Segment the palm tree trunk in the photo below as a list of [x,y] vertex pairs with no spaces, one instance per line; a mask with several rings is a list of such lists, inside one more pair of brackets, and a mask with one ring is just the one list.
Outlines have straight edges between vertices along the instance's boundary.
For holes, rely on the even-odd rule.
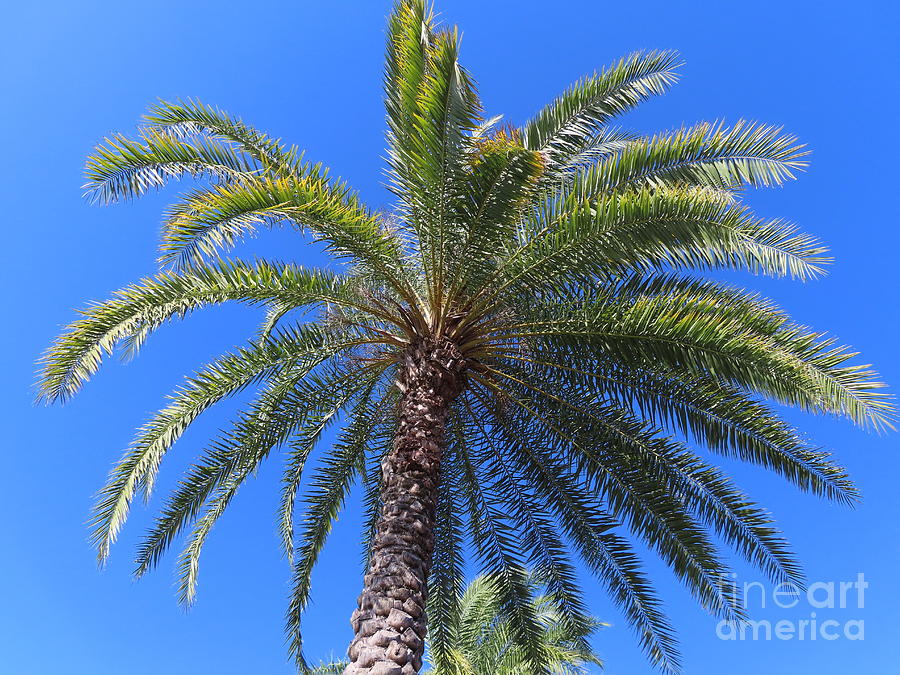
[[427,625],[425,611],[428,575],[432,564],[434,516],[439,484],[440,465],[445,445],[445,430],[450,404],[463,388],[465,361],[456,347],[450,343],[428,340],[409,346],[396,383],[402,392],[398,426],[391,450],[382,461],[382,506],[363,589],[351,621],[355,634],[348,651],[350,662],[343,675],[416,675],[421,669]]

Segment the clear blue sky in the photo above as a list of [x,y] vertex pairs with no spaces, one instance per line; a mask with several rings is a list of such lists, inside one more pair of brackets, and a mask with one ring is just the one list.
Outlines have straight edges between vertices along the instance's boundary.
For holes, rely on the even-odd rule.
[[[381,182],[383,130],[379,80],[387,0],[315,2],[112,2],[7,3],[0,54],[0,132],[4,137],[0,184],[6,248],[2,269],[7,322],[2,333],[4,454],[0,474],[0,673],[94,675],[290,673],[281,632],[288,571],[278,552],[274,521],[278,467],[274,462],[247,488],[214,533],[203,558],[199,602],[189,614],[176,606],[171,556],[158,572],[136,584],[129,577],[133,544],[153,512],[138,507],[105,573],[97,572],[84,528],[91,497],[133,432],[186,372],[248,337],[258,315],[242,308],[222,308],[160,332],[135,364],[112,362],[73,404],[50,408],[32,406],[34,360],[75,309],[152,270],[164,194],[133,205],[99,209],[83,204],[80,194],[82,159],[106,133],[132,130],[144,108],[158,97],[199,97],[303,148],[354,184],[374,208],[390,202]],[[808,285],[749,278],[741,280],[770,294],[802,321],[834,332],[876,363],[889,383],[900,384],[896,347],[900,236],[897,220],[898,13],[889,0],[712,2],[545,0],[440,2],[445,20],[462,25],[464,61],[477,76],[488,109],[517,124],[580,75],[638,48],[678,48],[686,61],[681,85],[627,120],[647,132],[705,118],[750,118],[783,124],[812,147],[812,167],[797,183],[749,197],[761,215],[789,217],[828,241],[837,260],[828,278]],[[866,574],[865,608],[815,609],[804,602],[792,611],[750,604],[759,619],[864,619],[864,640],[727,642],[716,638],[715,625],[660,566],[651,565],[683,643],[687,671],[690,675],[813,673],[820,675],[899,672],[897,602],[899,435],[876,437],[832,420],[794,416],[817,441],[835,450],[861,486],[866,502],[852,511],[796,494],[784,483],[754,471],[736,470],[744,485],[774,511],[797,548],[812,581],[837,582]],[[311,657],[342,653],[349,638],[348,618],[360,586],[357,513],[353,505],[336,530],[319,570],[306,633]],[[630,632],[596,584],[587,584],[594,613],[614,624],[597,637],[610,675],[650,673]],[[173,484],[190,455],[226,420],[227,406],[182,440],[164,471],[162,486]],[[310,263],[320,255],[293,238],[273,236],[248,248]],[[747,581],[758,576],[740,567]]]

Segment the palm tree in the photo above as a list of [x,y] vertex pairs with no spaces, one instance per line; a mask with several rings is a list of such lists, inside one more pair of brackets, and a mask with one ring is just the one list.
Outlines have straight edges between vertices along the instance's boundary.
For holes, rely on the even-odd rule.
[[[455,613],[449,617],[446,628],[452,647],[445,662],[428,671],[428,675],[530,675],[533,671],[524,649],[516,642],[510,620],[505,613],[501,582],[491,576],[481,576],[470,582],[461,598]],[[588,664],[602,666],[602,661],[587,642],[591,633],[603,624],[594,619],[574,629],[566,620],[565,610],[554,596],[539,593],[539,585],[533,578],[529,578],[533,614],[538,618],[541,628],[537,649],[544,654],[549,672],[555,675],[583,675],[587,672],[584,666]]]
[[[444,662],[433,669],[425,671],[425,675],[531,675],[530,664],[521,646],[516,643],[509,619],[504,612],[504,603],[497,578],[483,575],[470,582],[444,628],[453,646]],[[528,579],[533,614],[539,619],[541,627],[537,649],[544,653],[546,666],[552,675],[586,675],[585,664],[603,665],[588,641],[591,633],[604,624],[595,620],[571,633],[572,627],[565,619],[565,612],[555,597],[540,593],[540,583],[531,575]],[[314,669],[312,675],[330,675],[343,672],[347,662],[330,662]]]
[[[40,387],[45,400],[67,400],[98,368],[103,357],[119,348],[132,355],[158,327],[206,306],[231,301],[268,307],[261,334],[192,375],[141,429],[98,496],[91,531],[101,560],[106,558],[136,496],[151,494],[162,458],[191,423],[214,403],[256,384],[260,394],[207,449],[171,494],[138,552],[136,574],[144,575],[183,532],[187,542],[178,560],[181,601],[194,600],[202,544],[242,483],[278,446],[286,449],[280,528],[294,579],[287,618],[292,653],[304,668],[299,619],[309,597],[311,571],[348,491],[359,481],[365,491],[367,566],[346,673],[412,674],[421,668],[427,613],[434,661],[440,669],[450,653],[449,626],[462,587],[464,550],[495,579],[511,635],[535,673],[544,669],[524,568],[540,572],[573,627],[589,625],[572,553],[604,584],[635,628],[648,657],[665,669],[678,670],[673,633],[630,538],[654,550],[706,609],[729,620],[743,615],[715,537],[777,580],[799,580],[800,570],[769,514],[749,499],[711,459],[720,455],[767,467],[804,491],[845,503],[858,496],[843,470],[784,420],[770,402],[841,416],[871,427],[889,425],[893,410],[870,369],[847,363],[853,355],[826,336],[795,324],[771,302],[708,277],[725,268],[803,280],[819,275],[828,259],[821,244],[783,221],[757,217],[742,201],[743,188],[783,184],[803,166],[803,147],[776,128],[753,123],[701,124],[642,138],[611,125],[614,118],[675,83],[678,56],[667,52],[636,53],[572,86],[522,127],[503,126],[483,113],[472,78],[458,61],[458,33],[438,26],[422,0],[399,0],[389,20],[385,78],[389,183],[397,202],[391,214],[378,214],[297,151],[214,108],[191,102],[158,104],[135,139],[112,136],[89,158],[87,189],[99,203],[129,200],[184,176],[201,181],[167,212],[159,272],[86,309],[45,355]],[[289,225],[325,244],[343,265],[337,272],[266,260],[244,262],[223,255],[254,229]],[[328,426],[339,426],[337,439],[308,470],[312,450]],[[305,470],[309,492],[297,494]]]

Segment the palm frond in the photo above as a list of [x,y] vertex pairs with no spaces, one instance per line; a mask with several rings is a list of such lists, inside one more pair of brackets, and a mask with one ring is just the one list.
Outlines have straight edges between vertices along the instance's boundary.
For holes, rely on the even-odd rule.
[[[428,675],[472,675],[486,673],[501,675],[527,675],[532,672],[521,647],[513,641],[509,624],[503,613],[502,599],[496,578],[489,575],[482,575],[472,580],[457,599],[458,611],[452,620],[451,627],[456,639],[451,662],[439,664],[435,661]],[[603,664],[587,642],[587,637],[602,624],[594,619],[590,620],[590,626],[583,632],[572,631],[564,622],[564,611],[553,594],[546,591],[539,574],[530,574],[527,579],[529,593],[541,626],[541,648],[548,656],[548,669],[555,675],[586,675],[585,664]]]
[[458,185],[465,175],[467,139],[480,122],[480,104],[471,78],[458,61],[459,37],[455,32],[443,31],[434,34],[426,56],[426,74],[422,82],[418,98],[418,111],[413,135],[410,140],[412,148],[405,161],[410,165],[404,169],[414,176],[417,189],[408,200],[412,207],[409,224],[415,231],[426,277],[430,280],[429,299],[433,306],[439,305],[445,293],[449,248],[456,237],[455,203],[458,198]]
[[722,580],[730,571],[695,514],[680,498],[681,493],[660,485],[658,476],[648,476],[637,460],[652,455],[660,446],[664,447],[671,442],[633,421],[610,419],[609,415],[590,421],[605,425],[605,430],[595,426],[584,429],[577,424],[585,421],[576,406],[566,404],[564,400],[531,384],[494,371],[506,380],[502,385],[495,384],[519,410],[519,425],[533,425],[542,443],[569,457],[578,470],[588,477],[594,494],[603,499],[614,516],[626,523],[634,536],[642,538],[665,562],[707,610],[730,620],[743,618],[744,611],[730,586]]
[[[775,583],[788,582],[802,585],[802,576],[798,565],[770,516],[751,501],[717,469],[704,463],[686,448],[649,430],[642,429],[638,421],[614,406],[596,404],[576,388],[567,388],[554,396],[522,379],[531,391],[530,403],[566,428],[579,430],[578,435],[572,434],[593,462],[602,465],[607,473],[615,473],[628,482],[634,470],[661,486],[665,493],[674,495],[705,525],[717,533],[750,561],[768,574]],[[526,374],[513,370],[519,377],[528,378]],[[616,448],[612,452],[601,448]]]
[[458,210],[463,229],[460,243],[453,246],[448,266],[450,305],[466,292],[478,289],[497,267],[497,253],[516,232],[522,216],[529,204],[529,198],[535,189],[537,181],[544,171],[544,160],[539,153],[524,149],[515,138],[504,134],[499,134],[492,138],[478,143],[472,152],[471,167],[463,185]]
[[84,186],[91,201],[106,204],[117,201],[136,198],[151,190],[159,189],[172,180],[187,176],[210,179],[216,182],[226,182],[251,175],[257,168],[250,159],[215,141],[198,139],[191,143],[146,128],[136,141],[121,135],[113,136],[97,147],[87,163],[85,170],[87,181]]
[[829,454],[815,448],[765,404],[749,397],[736,388],[707,377],[685,376],[659,367],[632,369],[621,366],[613,368],[589,359],[580,359],[570,353],[560,354],[545,353],[540,356],[520,356],[508,354],[504,358],[536,372],[541,380],[560,390],[573,388],[593,391],[598,400],[616,400],[635,416],[646,419],[657,426],[671,429],[716,453],[741,459],[776,472],[801,489],[839,502],[852,503],[858,500],[859,494],[846,472]]
[[490,494],[490,501],[500,504],[518,533],[521,549],[529,554],[529,567],[538,575],[556,599],[563,613],[562,621],[572,633],[586,632],[589,619],[577,581],[576,569],[568,563],[568,548],[559,540],[554,520],[534,490],[527,477],[518,473],[506,460],[505,448],[494,439],[494,432],[469,408],[469,415],[472,438],[472,456],[490,477],[483,480],[485,491]]
[[502,296],[504,291],[525,284],[530,292],[541,292],[574,282],[591,283],[594,279],[628,274],[635,271],[737,269],[778,277],[789,276],[803,280],[819,277],[830,259],[825,256],[826,249],[813,237],[796,231],[795,227],[783,221],[761,219],[721,194],[700,188],[659,188],[610,195],[539,214],[531,225],[533,232],[501,262],[489,297]]
[[674,634],[649,580],[642,571],[639,560],[627,541],[612,531],[619,524],[591,496],[590,486],[569,467],[568,460],[554,453],[539,436],[510,416],[510,411],[494,407],[489,418],[508,454],[532,480],[534,486],[556,513],[561,529],[569,538],[584,563],[605,585],[640,637],[641,644],[650,659],[666,672],[678,672],[680,659]]
[[803,158],[807,153],[794,136],[782,134],[781,128],[742,120],[729,127],[722,123],[705,123],[633,142],[621,150],[602,159],[593,167],[575,176],[572,191],[580,200],[611,191],[643,186],[696,185],[725,190],[736,190],[742,186],[767,187],[791,180],[806,164]]
[[309,230],[339,256],[347,256],[398,283],[401,254],[398,241],[358,201],[342,184],[329,182],[320,167],[303,164],[298,170],[302,175],[283,177],[254,176],[194,192],[169,212],[161,245],[161,262],[174,264],[181,269],[196,265],[229,249],[259,226],[273,227],[286,222],[301,230]]
[[[309,599],[312,572],[327,537],[349,491],[362,471],[369,441],[365,431],[378,416],[386,400],[382,397],[370,398],[374,384],[363,383],[363,387],[352,387],[352,393],[367,389],[358,405],[363,411],[346,429],[339,440],[320,462],[311,479],[301,526],[301,533],[293,557],[291,589],[289,604],[286,616],[286,633],[290,652],[300,669],[306,668],[301,628],[301,618]],[[284,521],[284,502],[282,508],[282,524]]]
[[254,263],[222,260],[211,264],[180,273],[162,273],[117,291],[111,300],[94,305],[82,313],[83,317],[70,325],[67,330],[45,354],[41,362],[40,396],[49,401],[69,399],[97,371],[104,356],[111,355],[121,341],[136,334],[146,335],[174,317],[181,318],[201,307],[234,300],[254,305],[278,300],[299,307],[325,301],[340,301],[336,291],[342,281],[330,273],[318,270],[309,270],[293,265],[258,261]]
[[580,80],[544,109],[522,129],[526,147],[545,152],[554,163],[563,163],[584,149],[593,133],[612,118],[633,108],[646,99],[663,93],[677,80],[678,54],[670,51],[635,52],[598,73]]
[[289,441],[292,436],[309,434],[309,426],[316,426],[318,412],[343,405],[342,392],[334,390],[336,386],[365,381],[366,372],[356,369],[350,376],[333,364],[320,374],[313,374],[310,368],[284,369],[274,375],[252,405],[240,413],[232,428],[208,448],[197,463],[192,466],[168,500],[158,519],[139,549],[136,573],[139,577],[156,565],[165,551],[183,529],[194,521],[205,506],[205,514],[194,524],[194,533],[181,559],[182,583],[182,600],[187,603],[192,602],[196,580],[197,562],[208,531],[223,512],[240,486],[256,469],[272,450]]
[[442,461],[442,474],[436,511],[435,545],[428,587],[428,601],[426,610],[430,625],[428,637],[429,645],[429,657],[436,675],[456,675],[459,666],[458,623],[460,616],[460,604],[464,589],[464,551],[465,535],[462,506],[458,501],[460,487],[458,483],[458,463],[450,448]]
[[458,422],[451,427],[451,444],[460,464],[461,481],[460,490],[467,506],[467,514],[473,546],[481,563],[483,573],[491,575],[495,580],[501,605],[508,620],[513,641],[522,647],[524,657],[532,672],[538,675],[547,671],[546,655],[540,647],[540,625],[529,595],[526,568],[515,543],[515,532],[500,509],[486,498],[470,455],[469,442],[465,429]]
[[[783,321],[776,331],[759,332],[754,315],[741,316],[701,295],[663,294],[619,298],[617,302],[587,300],[567,307],[554,303],[548,306],[545,317],[525,321],[521,330],[495,336],[498,340],[515,336],[547,345],[552,349],[567,349],[576,353],[587,351],[600,360],[604,354],[615,354],[615,359],[636,366],[653,360],[677,372],[700,376],[709,376],[808,410],[846,416],[859,424],[879,427],[891,424],[892,403],[880,390],[884,386],[867,367],[843,365],[855,354],[834,346],[834,340]],[[528,311],[543,312],[535,306]]]
[[171,396],[171,403],[142,427],[131,446],[111,473],[108,481],[98,494],[91,520],[92,538],[101,561],[108,556],[110,547],[126,518],[132,501],[139,490],[149,497],[162,458],[188,427],[201,413],[219,401],[280,372],[288,371],[296,378],[300,378],[324,361],[353,346],[354,342],[334,341],[314,327],[304,327],[266,342],[220,358],[191,378]]
[[197,100],[189,100],[172,102],[162,101],[150,108],[144,119],[156,132],[170,135],[180,139],[204,135],[236,145],[239,150],[258,162],[263,171],[283,175],[302,175],[302,153],[294,145],[287,149],[281,141],[261,132],[214,106],[207,105]]
[[[342,432],[338,445],[351,445],[360,456],[364,457],[368,442],[367,435],[374,425],[375,418],[379,411],[375,401],[369,400],[377,384],[377,379],[372,379],[361,392],[353,383],[345,382],[337,394],[338,398],[319,410],[307,412],[308,422],[303,430],[291,440],[291,449],[282,479],[282,495],[279,512],[280,533],[285,554],[293,564],[294,546],[294,512],[297,495],[308,458],[323,432],[336,421],[336,417],[347,404],[358,394],[358,400],[351,415],[352,420]],[[358,377],[358,373],[354,373],[354,378]]]

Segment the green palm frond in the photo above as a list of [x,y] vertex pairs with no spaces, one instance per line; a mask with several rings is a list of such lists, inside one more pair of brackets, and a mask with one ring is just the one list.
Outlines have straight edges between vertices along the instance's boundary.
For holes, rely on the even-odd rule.
[[255,263],[223,260],[181,273],[162,273],[116,292],[112,299],[92,306],[55,342],[42,359],[41,396],[49,400],[65,399],[72,396],[97,371],[104,356],[111,355],[121,341],[136,334],[143,337],[171,319],[183,317],[201,307],[234,300],[254,304],[279,300],[297,307],[318,303],[338,301],[337,289],[344,282],[328,272],[304,269],[293,265],[259,261]]
[[505,136],[499,136],[475,146],[470,175],[465,180],[458,210],[458,218],[463,227],[462,242],[451,247],[451,261],[447,266],[450,280],[447,286],[451,305],[468,285],[468,289],[476,288],[495,272],[496,260],[492,253],[513,237],[535,191],[537,181],[544,171],[545,161],[539,153],[523,149],[512,139]]
[[776,415],[771,408],[749,397],[738,389],[721,383],[710,377],[684,376],[676,372],[667,372],[662,368],[627,369],[606,367],[592,360],[576,361],[571,354],[561,353],[534,357],[506,355],[514,366],[536,370],[535,376],[557,388],[595,389],[602,397],[620,401],[633,415],[645,418],[658,427],[670,428],[716,452],[762,466],[781,475],[805,491],[846,503],[858,500],[858,493],[843,468],[833,462],[830,455],[811,446],[798,432]]
[[[365,390],[356,406],[356,414],[331,451],[327,453],[312,477],[303,515],[299,540],[292,554],[292,585],[286,621],[290,652],[299,664],[305,664],[302,648],[301,617],[309,599],[312,572],[327,538],[349,492],[362,471],[369,442],[367,432],[382,412],[387,402],[384,396],[373,396],[374,382],[364,386]],[[281,510],[281,527],[285,528],[287,518],[293,519],[293,502],[296,490],[289,481],[285,487]],[[349,388],[352,394],[359,391],[359,386]],[[287,471],[296,470],[296,466],[289,465]],[[293,543],[293,527],[289,539]]]
[[639,365],[649,359],[676,370],[698,376],[711,376],[749,391],[761,392],[782,402],[812,411],[846,416],[857,423],[878,428],[890,423],[891,403],[880,390],[883,386],[866,367],[844,365],[854,354],[833,346],[834,340],[783,321],[774,332],[759,331],[754,324],[757,317],[750,313],[742,317],[702,296],[663,293],[603,300],[590,298],[565,306],[556,302],[542,307],[535,304],[526,320],[492,337],[499,342],[514,338],[534,340],[554,349],[577,353],[586,351],[597,358],[610,353],[625,364]]
[[781,184],[792,179],[806,164],[803,158],[807,153],[794,136],[782,134],[780,128],[742,120],[729,127],[722,123],[705,123],[633,142],[620,151],[601,159],[598,163],[576,176],[572,190],[580,200],[615,190],[640,186],[697,185],[726,190],[735,190],[745,185],[764,187]]
[[458,673],[458,659],[456,622],[459,617],[460,601],[465,585],[465,533],[462,506],[459,502],[460,487],[457,476],[457,460],[451,453],[445,460],[439,498],[437,505],[439,524],[435,532],[435,543],[434,560],[429,579],[427,612],[431,625],[428,636],[430,659],[436,672]]
[[[292,439],[289,457],[284,470],[281,502],[279,511],[280,519],[280,532],[284,551],[289,560],[293,561],[295,543],[294,534],[295,505],[307,462],[323,432],[337,421],[337,417],[358,391],[358,385],[350,382],[337,382],[332,384],[336,389],[336,399],[329,405],[317,410],[307,412],[308,418],[305,428]],[[364,459],[364,454],[366,449],[364,432],[372,422],[372,415],[365,415],[372,407],[369,397],[377,383],[377,379],[372,379],[368,384],[352,414],[353,422],[345,431],[352,437],[351,445],[354,449],[357,460],[356,471]],[[360,375],[354,372],[353,379],[357,379]]]
[[[523,655],[523,648],[513,641],[508,619],[504,612],[502,594],[496,576],[482,575],[471,581],[457,599],[457,612],[446,624],[454,639],[452,655],[441,662],[434,658],[434,647],[431,643],[432,668],[426,672],[430,675],[523,675],[535,673]],[[546,590],[541,574],[530,574],[526,579],[530,601],[541,625],[540,648],[547,656],[547,672],[556,675],[586,675],[586,664],[603,665],[587,641],[588,637],[603,624],[592,618],[586,622],[583,630],[574,631],[566,624],[565,611],[556,596]]]
[[465,427],[458,423],[452,427],[451,447],[460,464],[461,485],[466,501],[467,515],[473,544],[483,572],[492,576],[495,580],[499,605],[507,618],[512,642],[521,647],[523,660],[533,673],[545,673],[548,667],[547,656],[540,643],[541,628],[535,607],[530,601],[525,562],[516,543],[515,529],[505,514],[483,489],[470,454],[470,440]]
[[150,108],[144,119],[155,131],[183,139],[204,135],[234,144],[238,149],[260,164],[263,171],[288,175],[302,175],[304,171],[302,165],[303,154],[294,146],[287,148],[281,142],[257,130],[216,107],[205,105],[201,101],[190,100],[170,102],[162,101]]
[[390,176],[403,210],[407,215],[413,211],[417,182],[411,166],[416,160],[415,121],[419,113],[418,97],[420,88],[426,76],[427,51],[432,37],[434,17],[423,2],[411,0],[396,3],[389,20],[384,79],[385,104],[387,115],[389,152],[388,157]]
[[[608,503],[611,512],[660,556],[707,610],[730,620],[743,618],[743,609],[724,578],[730,571],[695,514],[679,493],[657,476],[648,476],[639,460],[645,460],[666,447],[669,441],[627,418],[617,419],[607,412],[601,430],[596,423],[584,431],[576,423],[585,421],[574,406],[568,405],[560,398],[532,386],[523,386],[507,381],[503,386],[511,401],[531,420],[540,442],[568,455],[589,481],[590,489]],[[651,484],[661,486],[656,490],[650,489]]]
[[803,280],[818,277],[829,260],[822,245],[810,236],[798,232],[789,224],[778,220],[768,221],[755,217],[747,208],[733,204],[727,197],[705,189],[664,188],[611,195],[539,214],[530,226],[534,232],[517,248],[513,249],[500,269],[493,277],[498,285],[489,291],[495,296],[524,284],[532,293],[554,283],[564,288],[568,282],[586,282],[599,276],[636,271],[684,269],[746,269],[751,272],[773,276],[789,276]]
[[[529,389],[529,403],[563,428],[586,429],[593,440],[605,440],[604,446],[616,448],[615,452],[598,453],[584,443],[575,452],[583,450],[587,459],[607,472],[629,477],[622,484],[648,476],[665,487],[666,493],[682,495],[690,513],[760,568],[768,572],[776,583],[787,581],[801,583],[799,568],[773,524],[770,516],[756,506],[717,469],[706,464],[671,439],[662,438],[643,428],[626,411],[607,405],[602,406],[595,403],[576,387],[561,388],[553,395],[528,382],[529,374],[511,369],[523,384],[518,390]],[[611,462],[617,466],[617,470],[609,469]],[[580,439],[575,435],[570,441],[575,443]]]
[[304,164],[301,175],[287,177],[249,176],[237,181],[194,192],[169,212],[163,234],[160,259],[162,263],[173,263],[182,268],[191,266],[229,249],[259,226],[273,227],[285,222],[293,225],[302,231],[308,229],[338,255],[366,261],[376,270],[389,278],[395,278],[399,273],[401,257],[399,244],[374,216],[368,213],[343,185],[330,183],[318,167]]
[[[131,503],[139,490],[149,497],[161,462],[166,453],[195,419],[205,410],[219,401],[265,379],[289,374],[288,382],[297,382],[322,362],[354,346],[354,342],[332,340],[314,327],[302,327],[264,343],[221,358],[193,377],[171,397],[171,403],[142,427],[132,445],[111,473],[109,480],[98,495],[91,522],[93,531],[92,536],[102,561],[109,553],[109,549],[126,517]],[[167,510],[179,514],[185,513],[184,494],[177,493]],[[203,466],[187,484],[196,485],[198,481],[210,479],[208,466]],[[178,531],[166,525],[165,545]],[[187,512],[190,517],[201,502],[195,502]],[[213,452],[217,462],[222,452],[218,447]],[[147,566],[141,561],[141,571]],[[160,534],[159,524],[155,534]]]
[[507,462],[505,448],[481,419],[469,409],[473,437],[472,455],[487,478],[483,481],[490,500],[500,505],[520,537],[520,547],[528,556],[528,567],[536,572],[557,600],[563,612],[563,620],[573,632],[586,631],[588,620],[587,612],[577,582],[575,569],[569,562],[565,545],[559,540],[553,517],[534,493],[528,476],[521,474]]
[[308,675],[342,675],[343,672],[347,664],[345,661],[335,661],[327,663],[321,663],[308,671]]
[[587,568],[603,581],[613,598],[622,609],[639,635],[642,646],[653,661],[666,671],[678,671],[679,657],[673,632],[649,581],[643,572],[636,554],[626,540],[613,531],[619,524],[591,496],[592,491],[582,478],[531,431],[525,430],[501,410],[490,419],[508,453],[531,479],[537,491],[552,507],[562,530]]
[[362,368],[329,368],[324,373],[289,379],[287,385],[280,383],[264,393],[250,411],[239,419],[232,431],[213,447],[214,462],[202,466],[205,480],[201,482],[201,490],[215,489],[206,499],[205,513],[195,521],[187,545],[179,558],[180,584],[180,598],[186,604],[190,604],[195,596],[198,563],[203,544],[212,526],[225,510],[240,487],[272,450],[289,441],[294,443],[288,470],[299,470],[319,437],[324,420],[336,415],[360,389],[371,385],[378,373],[371,366]]
[[637,52],[596,74],[578,81],[523,128],[523,144],[530,149],[546,151],[556,164],[584,150],[592,134],[598,128],[652,96],[663,94],[677,80],[678,55],[674,52]]
[[[241,482],[234,480],[235,475],[248,476],[273,449],[288,442],[295,435],[301,435],[316,425],[316,415],[342,404],[342,393],[326,389],[358,380],[366,373],[355,371],[352,376],[335,374],[334,368],[345,360],[324,361],[324,365],[316,370],[317,364],[298,362],[296,366],[282,369],[271,375],[255,401],[239,413],[231,430],[218,438],[203,454],[200,461],[192,466],[168,500],[155,524],[139,549],[136,574],[142,575],[157,563],[164,552],[186,525],[190,524],[216,491],[223,510]],[[105,502],[99,502],[95,514],[97,524],[96,536],[109,537],[109,522],[116,512],[105,508]],[[130,484],[123,481],[111,481],[104,490],[111,505],[122,501]]]
[[247,159],[216,143],[203,140],[188,143],[174,137],[147,129],[142,132],[138,140],[131,140],[121,134],[105,140],[105,144],[98,146],[86,166],[86,195],[93,201],[106,204],[120,200],[136,198],[151,190],[161,188],[171,180],[188,176],[226,182],[250,175],[255,169],[254,165]]
[[418,113],[413,138],[416,145],[410,156],[416,160],[409,163],[420,193],[415,197],[409,223],[415,231],[426,276],[432,281],[428,292],[432,304],[439,303],[444,293],[446,268],[449,263],[449,247],[458,235],[454,216],[460,183],[467,174],[466,157],[467,138],[480,122],[479,104],[473,83],[458,61],[459,37],[453,32],[440,32],[433,36],[426,62],[428,66],[418,97]]

